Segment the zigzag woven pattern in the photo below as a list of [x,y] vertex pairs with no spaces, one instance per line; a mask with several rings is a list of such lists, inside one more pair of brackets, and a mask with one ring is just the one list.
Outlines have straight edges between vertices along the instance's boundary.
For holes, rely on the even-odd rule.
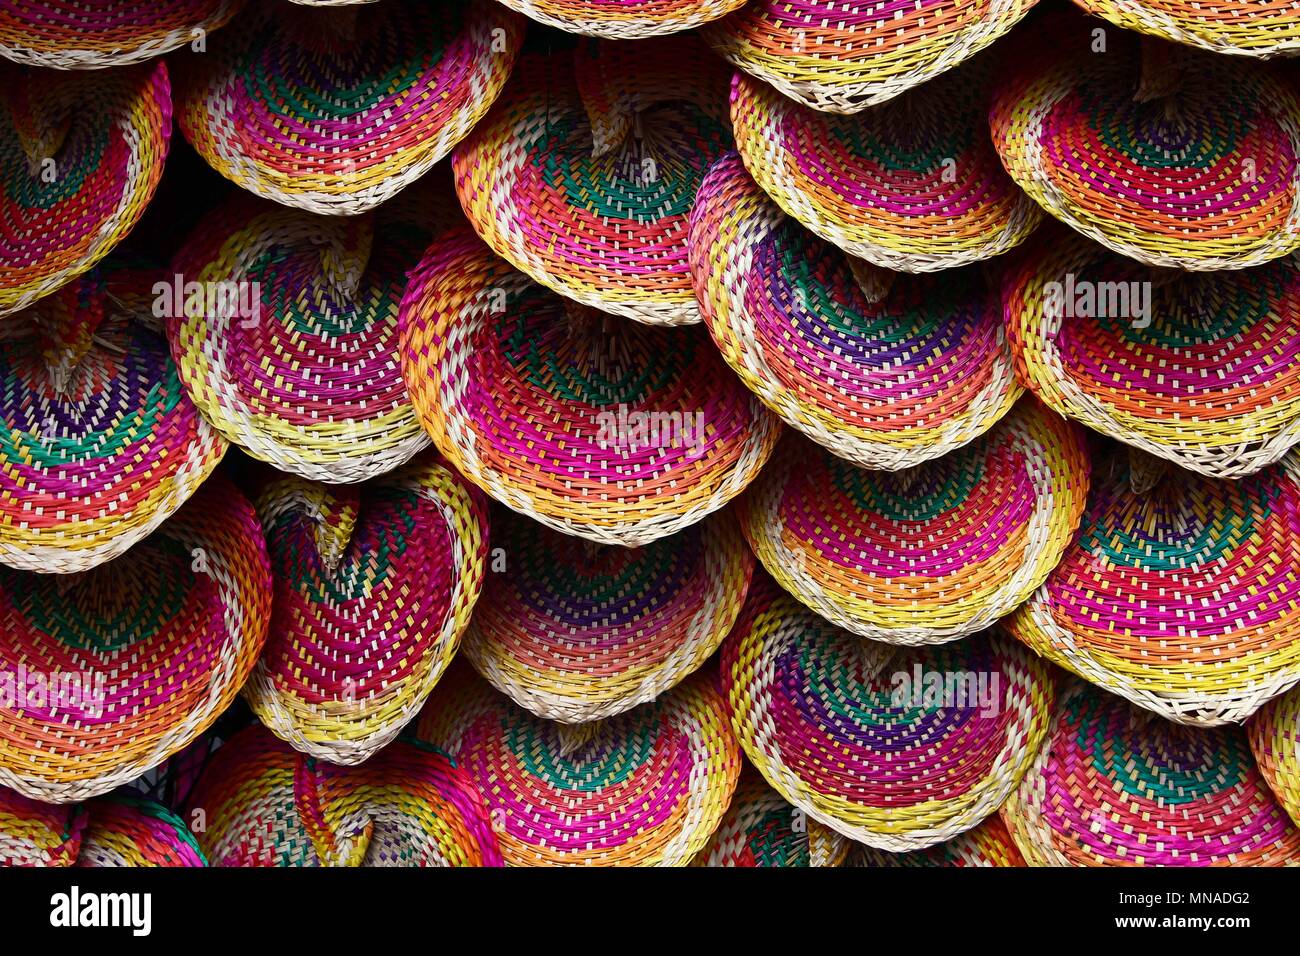
[[214,169],[243,188],[286,205],[323,214],[350,215],[369,210],[411,184],[451,151],[488,109],[506,82],[523,38],[522,19],[489,0],[387,0],[383,3],[344,10],[305,10],[278,3],[257,3],[231,28],[213,40],[210,51],[186,60],[178,76],[179,124],[187,140]]
[[111,260],[0,323],[0,540],[0,562],[26,571],[80,572],[122,554],[155,529],[199,488],[223,457],[228,444],[200,415],[184,391],[150,303],[151,287],[159,272]]
[[647,704],[611,718],[574,727],[541,720],[519,708],[480,679],[464,671],[448,677],[425,709],[417,733],[447,750],[486,797],[505,861],[508,866],[671,866],[687,864],[703,847],[721,820],[735,790],[740,769],[740,751],[728,725],[724,704],[710,680],[698,674]]
[[977,826],[947,841],[922,850],[905,853],[892,853],[864,845],[856,845],[846,865],[871,868],[919,868],[952,867],[960,868],[1023,867],[1027,864],[999,816],[995,815],[987,818]]
[[718,18],[744,5],[747,0],[499,0],[505,5],[529,16],[543,24],[569,32],[612,39],[637,39],[679,32]]
[[1074,681],[1057,703],[1048,744],[1042,748],[1020,785],[1000,812],[1030,866],[1300,866],[1300,835],[1261,779],[1241,728],[1194,729],[1148,717],[1124,701]]
[[232,703],[262,648],[270,615],[271,585],[265,546],[253,508],[225,478],[214,477],[180,510],[124,559],[79,574],[54,577],[0,568],[0,669],[9,685],[0,696],[0,715],[7,730],[0,744],[0,783],[36,799],[67,803],[104,793],[139,776],[188,744]]
[[784,798],[816,820],[863,844],[895,852],[921,849],[957,836],[995,811],[1031,763],[1047,730],[1054,689],[1052,674],[1044,663],[1001,636],[985,635],[942,647],[904,650],[857,638],[813,614],[768,582],[755,582],[740,622],[722,647],[722,684],[736,733],[749,759]]
[[171,90],[166,66],[161,64],[114,69],[105,74],[62,73],[0,65],[0,220],[5,226],[0,232],[0,317],[12,313],[61,287],[96,264],[135,226],[159,183],[171,136]]
[[1300,688],[1295,688],[1265,704],[1248,722],[1249,741],[1260,771],[1270,788],[1293,821],[1300,821]]
[[1295,0],[1252,0],[1246,4],[1239,0],[1074,0],[1081,8],[1124,28],[1221,53],[1263,57],[1300,52],[1300,3]]
[[461,473],[495,499],[559,531],[607,544],[643,545],[695,523],[742,492],[766,461],[779,435],[780,423],[731,377],[702,329],[661,329],[628,322],[560,299],[511,269],[466,230],[456,230],[436,241],[411,276],[401,311],[401,364],[412,402],[437,447]]
[[1292,256],[1244,272],[1180,273],[1150,270],[1061,229],[1020,263],[1007,279],[1005,293],[1007,329],[1020,378],[1051,408],[1121,441],[1210,477],[1239,478],[1278,461],[1300,438],[1300,269]]
[[761,563],[786,590],[832,622],[862,636],[895,644],[933,644],[955,640],[985,628],[1014,610],[1048,577],[1074,536],[1087,496],[1089,466],[1080,430],[1029,399],[1024,400],[981,439],[938,460],[895,473],[865,470],[798,439],[788,440],[739,506],[742,529]]
[[1002,323],[998,290],[973,269],[919,277],[884,272],[836,249],[785,215],[755,184],[736,153],[730,153],[715,163],[702,183],[691,218],[690,257],[694,285],[708,329],[727,362],[749,389],[784,420],[839,456],[867,468],[902,469],[942,455],[981,435],[1009,410],[1020,393]]
[[708,844],[692,862],[693,866],[724,867],[831,867],[840,866],[849,852],[850,842],[840,834],[807,817],[804,812],[791,806],[752,769],[747,769],[743,774],[728,811]]
[[1240,721],[1300,679],[1300,477],[1295,461],[1288,457],[1285,468],[1277,466],[1238,481],[1208,479],[1168,468],[1144,478],[1142,465],[1101,467],[1077,538],[1040,589],[1008,621],[1009,630],[1037,652],[1106,689],[1174,721],[1207,726]]
[[482,586],[487,544],[487,513],[483,495],[431,455],[360,486],[327,486],[296,478],[275,479],[258,495],[257,510],[265,528],[275,584],[274,610],[268,644],[244,691],[252,707],[268,728],[303,752],[333,763],[356,764],[376,754],[415,716],[456,651]]

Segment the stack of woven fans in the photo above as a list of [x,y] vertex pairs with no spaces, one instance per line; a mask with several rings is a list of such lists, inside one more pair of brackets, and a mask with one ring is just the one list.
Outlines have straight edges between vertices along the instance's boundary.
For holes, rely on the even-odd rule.
[[0,0],[0,863],[90,866],[672,865],[741,866],[1300,865],[1300,450],[1300,59],[1300,0],[849,0]]

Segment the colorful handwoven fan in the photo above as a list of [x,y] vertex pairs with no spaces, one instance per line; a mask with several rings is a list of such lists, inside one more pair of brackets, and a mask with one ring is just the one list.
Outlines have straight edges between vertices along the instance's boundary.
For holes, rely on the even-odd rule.
[[1222,53],[1266,57],[1300,52],[1300,2],[1294,0],[1147,0],[1074,0],[1081,8],[1124,28]]
[[903,649],[860,639],[818,617],[766,580],[755,581],[740,621],[722,647],[722,683],[734,727],[747,756],[786,800],[847,837],[875,848],[897,852],[916,850],[956,837],[994,812],[1018,782],[1037,752],[1049,725],[1054,686],[1049,666],[1017,644],[991,632],[941,647]]
[[207,34],[228,22],[247,0],[51,0],[0,0],[0,56],[26,65],[64,69],[93,69],[121,66],[147,60],[187,44],[197,49],[206,49]]
[[1248,722],[1249,741],[1260,771],[1281,804],[1287,811],[1293,821],[1300,821],[1300,688],[1294,688],[1264,705]]
[[387,0],[382,3],[341,10],[309,10],[281,3],[257,3],[227,31],[212,42],[210,52],[185,58],[178,68],[178,120],[185,137],[214,169],[247,190],[289,206],[324,214],[351,215],[371,209],[421,177],[453,148],[486,112],[504,85],[522,43],[525,20],[489,0]]
[[91,74],[47,71],[0,64],[0,243],[0,316],[10,314],[61,287],[96,264],[135,226],[157,187],[168,150],[171,131],[171,93],[167,70],[161,62]]
[[755,564],[732,515],[727,511],[639,549],[602,545],[552,531],[529,519],[505,511],[493,529],[492,544],[501,549],[501,566],[493,568],[465,638],[465,655],[488,681],[530,712],[547,719],[575,723],[609,717],[655,698],[699,668],[721,643],[739,615]]
[[753,392],[784,420],[836,454],[868,468],[900,469],[940,456],[982,434],[1010,409],[1020,393],[1005,335],[998,289],[976,268],[922,276],[886,272],[840,251],[785,215],[755,184],[736,153],[730,153],[715,163],[702,184],[691,218],[689,247],[693,281],[704,319],[725,360]]
[[244,691],[251,707],[272,731],[304,753],[338,764],[359,764],[392,740],[418,711],[457,649],[482,585],[487,547],[487,504],[479,492],[430,454],[362,486],[328,486],[289,476],[269,483],[255,502],[266,534],[275,587],[272,622],[266,648]]
[[720,867],[833,867],[842,865],[850,849],[850,841],[836,832],[809,818],[805,812],[790,805],[752,769],[745,769],[742,774],[730,807],[708,844],[692,861],[693,866]]
[[798,104],[741,71],[732,82],[731,113],[737,149],[754,181],[788,214],[817,235],[849,253],[881,267],[908,272],[944,270],[996,256],[1022,243],[1042,220],[1041,210],[1009,179],[989,141],[986,124],[992,63],[985,57],[899,99],[855,116],[836,116]]
[[743,6],[746,0],[499,0],[504,4],[548,26],[569,32],[612,39],[640,39],[682,31],[716,19]]
[[657,326],[699,322],[700,314],[691,286],[686,250],[688,218],[700,181],[711,163],[732,145],[727,112],[727,70],[695,37],[679,37],[628,43],[583,41],[574,52],[525,56],[493,113],[456,150],[453,158],[460,201],[475,230],[500,256],[544,286],[600,310]]
[[1007,621],[1008,629],[1032,649],[1106,689],[1174,721],[1203,726],[1242,721],[1266,702],[1300,680],[1300,464],[1293,459],[1238,481],[1208,479],[1133,452],[1134,461],[1126,467],[1120,454],[1110,467],[1099,466],[1079,535],[1041,588]]
[[1265,866],[1300,865],[1300,835],[1261,778],[1241,728],[1197,729],[1170,723],[1077,681],[1072,681],[1056,704],[1050,735],[1026,775],[1001,810],[1001,816],[1030,866]]
[[1276,259],[1300,247],[1300,98],[1262,64],[1226,58],[1148,38],[1140,41],[1119,31],[1089,31],[1087,21],[1070,19],[1018,60],[1025,62],[1001,87],[991,110],[993,142],[1009,173],[1048,212],[1095,241],[1146,264],[1201,271],[1244,268]]
[[81,841],[76,866],[83,867],[202,867],[207,865],[201,849],[184,820],[155,802],[123,793],[117,793],[94,800],[87,805],[89,822]]
[[1021,261],[1004,287],[1007,326],[1020,377],[1050,407],[1112,437],[1211,477],[1238,478],[1278,461],[1300,438],[1300,270],[1294,255],[1245,271],[1189,273],[1149,269],[1062,229]]
[[266,636],[271,604],[270,572],[261,530],[253,508],[225,478],[213,476],[175,515],[123,557],[77,575],[49,576],[0,568],[0,722],[6,729],[0,742],[0,783],[35,799],[66,803],[104,793],[154,767],[195,738],[229,706],[252,669]]
[[1027,864],[999,816],[995,815],[987,818],[976,827],[961,834],[950,840],[925,849],[908,853],[893,853],[858,844],[850,854],[846,865],[873,868],[915,868],[956,867],[960,868],[1023,867]]
[[118,556],[145,537],[187,500],[222,459],[228,444],[199,414],[183,389],[158,321],[151,315],[152,284],[162,273],[111,260],[0,323],[0,438],[0,562],[26,571],[80,572]]
[[703,31],[716,50],[735,65],[780,90],[783,94],[811,108],[838,113],[852,113],[885,101],[953,67],[1005,34],[1033,7],[1037,0],[909,0],[905,3],[850,3],[843,0],[752,0],[744,8]]
[[0,867],[69,867],[75,864],[88,822],[88,815],[83,805],[58,805],[34,800],[6,787],[0,787]]
[[300,476],[326,482],[359,482],[402,465],[429,443],[410,403],[396,358],[399,310],[408,270],[415,265],[429,239],[455,210],[419,186],[399,204],[387,205],[376,213],[347,219],[324,217],[241,196],[203,220],[176,256],[166,326],[185,387],[204,415],[221,433],[255,457]]
[[794,436],[787,440],[739,506],[742,529],[762,564],[786,590],[830,621],[859,635],[893,644],[938,644],[982,630],[1009,613],[1038,588],[1065,552],[1077,528],[1087,497],[1089,462],[1081,429],[1026,397],[984,437],[937,460],[898,472],[871,471],[856,466]]
[[730,374],[703,329],[654,328],[600,313],[554,295],[495,257],[468,229],[450,231],[435,243],[411,277],[401,309],[403,374],[418,415],[437,446],[461,473],[497,500],[557,530],[603,543],[641,545],[685,528],[718,509],[747,486],[770,455],[781,430],[780,422]]
[[217,751],[193,793],[186,812],[213,867],[365,866],[500,866],[501,859],[486,805],[467,775],[442,754],[423,744],[397,740],[357,767],[338,767],[297,752],[262,727],[254,726],[240,732]]
[[418,735],[446,749],[485,797],[507,866],[674,866],[687,864],[706,843],[719,824],[735,790],[741,766],[740,750],[728,724],[725,706],[709,675],[697,674],[653,701],[605,720],[568,726],[537,718],[517,706],[467,669],[457,666],[432,697],[420,720]]

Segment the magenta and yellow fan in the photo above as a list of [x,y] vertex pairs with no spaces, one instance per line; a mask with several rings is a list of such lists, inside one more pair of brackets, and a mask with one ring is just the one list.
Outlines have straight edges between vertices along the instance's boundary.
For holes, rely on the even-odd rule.
[[1016,609],[1046,578],[1068,547],[1082,515],[1088,487],[1089,463],[1081,429],[1027,397],[982,438],[939,459],[898,472],[868,471],[798,438],[789,438],[738,506],[743,531],[763,566],[793,596],[832,622],[860,636],[893,644],[919,645],[948,642],[982,630]]
[[859,638],[818,617],[766,579],[755,582],[740,621],[722,647],[722,686],[737,737],[747,756],[782,797],[816,821],[859,843],[891,852],[920,850],[967,832],[996,811],[1029,767],[1047,732],[1055,689],[1050,667],[1014,641],[990,632],[938,647],[900,648]]
[[195,832],[212,866],[228,867],[442,867],[500,866],[501,859],[486,805],[468,776],[443,754],[423,744],[399,739],[357,767],[338,767],[297,752],[258,724],[241,731],[218,749],[187,802],[186,816],[203,824]]
[[524,14],[541,23],[567,32],[612,39],[641,39],[683,31],[716,19],[744,5],[747,0],[499,0],[505,5]]
[[1027,865],[1001,818],[996,814],[987,818],[976,827],[958,835],[952,839],[921,850],[901,853],[893,853],[861,844],[855,845],[845,865],[868,868],[930,868],[941,867],[968,868],[1023,867]]
[[507,866],[684,866],[703,848],[722,819],[737,784],[742,759],[712,675],[697,674],[655,700],[608,719],[567,726],[535,717],[510,701],[467,668],[455,668],[428,703],[419,723],[418,735],[445,749],[485,797]]
[[266,535],[275,588],[272,622],[266,648],[243,691],[253,710],[275,734],[306,754],[337,764],[359,764],[387,745],[418,712],[455,653],[482,586],[487,548],[487,511],[483,495],[431,454],[361,485],[330,486],[288,476],[269,482],[255,501]]
[[726,361],[751,391],[782,419],[840,457],[867,468],[896,470],[944,455],[983,434],[1011,408],[1020,393],[1004,328],[999,290],[978,267],[947,271],[939,275],[911,275],[883,270],[836,248],[784,213],[754,182],[737,154],[729,153],[712,166],[701,187],[691,217],[689,248],[693,282],[706,325]]

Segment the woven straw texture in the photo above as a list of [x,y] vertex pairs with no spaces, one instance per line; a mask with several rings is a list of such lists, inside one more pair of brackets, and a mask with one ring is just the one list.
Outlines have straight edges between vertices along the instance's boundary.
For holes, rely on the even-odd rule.
[[1107,0],[1074,0],[1081,8],[1124,28],[1221,53],[1266,57],[1300,52],[1300,3],[1294,0]]
[[1030,866],[1300,866],[1300,835],[1261,778],[1241,728],[1193,729],[1161,720],[1074,680],[1057,703],[1048,742],[1000,813]]
[[692,861],[693,866],[720,867],[829,867],[840,866],[849,852],[850,841],[834,831],[807,817],[804,812],[791,806],[750,767],[743,772],[728,811],[706,847]]
[[134,227],[159,184],[171,132],[171,89],[166,66],[161,63],[95,74],[51,72],[0,64],[0,224],[0,317],[12,313],[59,288],[95,265]]
[[1261,773],[1275,795],[1293,821],[1300,821],[1300,687],[1269,701],[1248,721],[1249,742]]
[[370,867],[500,866],[501,859],[485,803],[465,773],[432,747],[397,740],[358,767],[338,767],[299,753],[258,725],[241,731],[217,751],[189,801],[188,817],[202,819],[206,825],[197,835],[212,865],[227,867],[365,866]]
[[228,443],[203,420],[183,390],[159,324],[151,313],[151,289],[158,272],[110,260],[0,324],[0,562],[26,571],[81,572],[120,555],[151,532],[188,499],[222,459]]
[[157,765],[202,733],[233,701],[262,648],[270,615],[270,573],[261,530],[252,507],[225,478],[214,477],[180,510],[127,556],[78,575],[50,577],[0,567],[0,714],[6,730],[0,742],[0,783],[36,799],[68,803],[104,793]]
[[641,545],[681,530],[722,507],[750,483],[771,454],[782,426],[729,372],[703,329],[663,329],[627,322],[555,296],[499,260],[466,229],[449,233],[433,244],[411,278],[401,310],[401,365],[416,412],[438,448],[462,474],[500,502],[559,531],[610,544]]
[[247,0],[84,0],[0,0],[0,56],[26,65],[64,69],[93,69],[121,66],[147,60],[187,44],[206,45],[208,33],[226,24]]
[[1149,269],[1062,230],[1022,262],[1006,281],[1005,296],[1007,326],[1020,378],[1051,408],[1130,445],[1210,477],[1239,478],[1278,461],[1300,438],[1300,272],[1294,255],[1245,271],[1182,273]]
[[998,290],[975,269],[918,277],[886,272],[842,252],[790,219],[758,188],[734,152],[717,161],[703,182],[691,219],[689,248],[693,281],[707,327],[726,361],[752,391],[785,421],[839,456],[867,468],[899,470],[942,455],[981,435],[1009,410],[1020,393],[1004,331]]
[[947,841],[926,849],[907,853],[894,853],[856,844],[845,865],[872,868],[920,868],[951,867],[964,868],[1025,867],[1026,863],[1005,825],[998,815],[989,817],[977,826]]
[[0,866],[70,867],[206,867],[206,860],[185,823],[173,813],[152,801],[121,792],[81,805],[64,806],[37,802],[7,789],[0,789]]
[[804,106],[836,113],[852,113],[885,101],[952,68],[1006,33],[1032,8],[1036,0],[913,0],[907,3],[847,3],[842,0],[752,0],[747,6],[704,31],[716,50],[741,69],[761,79]]
[[398,344],[398,312],[407,276],[441,218],[438,206],[402,203],[369,215],[344,220],[321,217],[241,196],[216,210],[198,226],[175,259],[173,271],[181,288],[173,293],[166,326],[184,386],[207,419],[232,442],[279,469],[322,482],[358,482],[405,463],[429,443],[407,395],[395,355]]
[[420,721],[419,736],[444,747],[470,776],[487,801],[507,866],[674,866],[687,864],[704,846],[720,822],[736,788],[741,765],[740,751],[728,724],[725,707],[711,676],[697,674],[654,701],[604,721],[572,726],[542,720],[517,707],[470,671],[456,667],[431,699]]
[[926,272],[951,268],[996,256],[1023,242],[1043,217],[1038,207],[1009,179],[988,139],[989,60],[984,59],[890,103],[854,117],[836,116],[799,105],[744,72],[735,74],[732,85],[731,114],[737,148],[754,180],[783,210],[820,237],[854,255],[885,268],[909,272]]
[[1037,37],[1040,54],[1023,57],[1027,64],[1002,85],[990,111],[994,144],[1012,178],[1048,212],[1097,242],[1146,264],[1202,271],[1245,268],[1282,256],[1300,247],[1300,102],[1291,89],[1260,65],[1145,40],[1140,53],[1136,39],[1110,30],[1106,53],[1091,52],[1088,24],[1080,19],[1052,38]]
[[360,486],[326,486],[294,477],[273,481],[260,493],[256,505],[266,533],[275,586],[273,618],[267,646],[244,692],[253,710],[272,731],[302,752],[336,764],[359,764],[392,740],[417,713],[455,653],[482,585],[487,547],[487,504],[480,493],[431,455]]
[[794,437],[786,443],[740,505],[741,528],[762,564],[786,590],[830,621],[859,635],[893,644],[938,644],[980,631],[1015,609],[1045,580],[1070,543],[1087,500],[1089,465],[1080,429],[1027,398],[981,439],[940,459],[900,472],[868,471]]
[[721,643],[740,613],[755,564],[731,513],[724,512],[642,548],[601,545],[551,531],[526,518],[505,512],[493,529],[493,546],[503,549],[502,566],[493,568],[465,639],[465,655],[491,684],[537,716],[566,723],[577,723],[610,717],[653,699],[699,668]]
[[632,44],[586,41],[574,51],[524,57],[495,110],[453,154],[457,190],[469,221],[494,251],[542,285],[594,308],[650,324],[671,325],[699,322],[700,314],[692,291],[686,252],[688,217],[701,179],[711,163],[732,144],[727,119],[727,70],[695,37],[649,40]]
[[996,810],[1032,761],[1048,727],[1054,685],[1047,665],[1010,640],[988,634],[936,648],[902,649],[859,639],[816,616],[767,581],[755,581],[740,622],[722,646],[722,684],[736,733],[747,756],[784,798],[816,820],[858,842],[893,852],[916,850],[956,837]]
[[716,19],[744,5],[747,0],[499,0],[505,5],[549,26],[568,32],[611,39],[638,39],[679,32]]
[[1150,469],[1148,458],[1126,466],[1120,456],[1111,467],[1101,466],[1078,537],[1041,589],[1008,620],[1009,629],[1032,649],[1106,689],[1174,721],[1203,726],[1240,721],[1300,679],[1300,491],[1294,459],[1238,481],[1208,479],[1175,469]]
[[488,0],[388,0],[382,3],[339,10],[309,10],[281,3],[258,2],[230,28],[214,39],[209,52],[187,58],[178,72],[178,120],[185,137],[214,169],[245,189],[289,206],[323,214],[350,215],[369,210],[414,182],[450,151],[485,113],[504,85],[523,39],[523,19]]

